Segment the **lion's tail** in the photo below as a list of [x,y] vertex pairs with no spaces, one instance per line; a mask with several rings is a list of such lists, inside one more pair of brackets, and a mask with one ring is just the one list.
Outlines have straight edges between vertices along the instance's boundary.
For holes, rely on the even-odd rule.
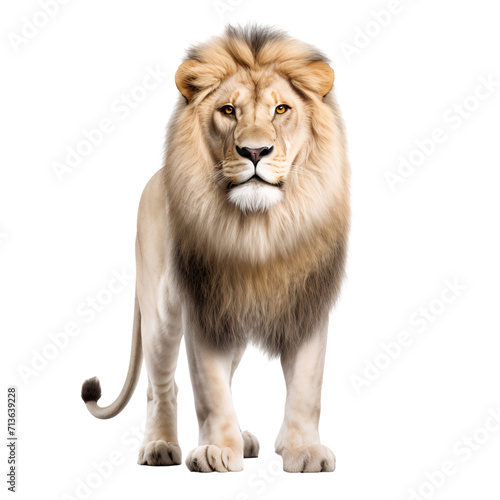
[[139,304],[136,296],[135,300],[133,330],[131,353],[127,376],[123,387],[120,393],[114,402],[108,406],[104,407],[100,407],[97,403],[101,396],[101,390],[100,383],[97,377],[90,378],[83,383],[82,387],[81,396],[91,414],[96,417],[102,419],[112,418],[122,411],[129,401],[134,391],[138,381],[141,369],[142,361],[141,320],[141,316]]

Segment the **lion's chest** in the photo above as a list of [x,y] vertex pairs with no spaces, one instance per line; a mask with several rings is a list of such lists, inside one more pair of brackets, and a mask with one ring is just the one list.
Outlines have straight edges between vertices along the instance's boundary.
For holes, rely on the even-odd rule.
[[189,255],[177,255],[176,261],[179,283],[186,299],[190,302],[200,335],[210,342],[220,347],[247,342],[250,338],[276,355],[288,346],[308,337],[328,312],[338,288],[343,270],[343,258],[334,252],[314,265],[284,260],[261,266],[221,264]]

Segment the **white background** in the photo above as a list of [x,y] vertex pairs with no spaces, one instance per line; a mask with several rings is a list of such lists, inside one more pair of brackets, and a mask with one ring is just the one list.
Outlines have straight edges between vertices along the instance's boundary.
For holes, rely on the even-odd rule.
[[[499,411],[499,271],[500,87],[479,90],[482,101],[473,98],[481,78],[500,82],[498,8],[493,0],[458,1],[402,0],[384,27],[373,15],[396,5],[386,0],[367,1],[223,0],[217,9],[212,1],[70,1],[19,46],[24,25],[41,11],[36,0],[3,3],[1,17],[2,78],[1,82],[0,285],[3,391],[9,384],[18,385],[18,498],[184,498],[231,499],[322,498],[389,500],[499,498],[500,432],[488,415]],[[188,46],[222,32],[225,22],[244,23],[251,21],[275,25],[325,51],[336,73],[336,94],[346,122],[352,168],[353,218],[347,280],[332,317],[324,383],[321,436],[337,455],[337,469],[333,474],[295,475],[280,472],[281,460],[272,450],[282,417],[284,388],[279,362],[250,349],[236,375],[233,392],[241,426],[259,436],[262,456],[245,462],[245,472],[228,474],[193,474],[185,467],[157,468],[136,466],[139,439],[132,436],[146,416],[146,370],[128,407],[113,420],[101,421],[90,416],[79,396],[82,380],[99,375],[103,389],[102,405],[112,402],[122,386],[128,365],[133,307],[135,217],[140,194],[149,177],[161,167],[165,126],[178,95],[172,77]],[[184,348],[178,366],[180,443],[184,458],[197,442],[197,426]],[[78,166],[59,181],[52,167],[107,117],[114,127]],[[419,158],[415,141],[427,141],[438,127],[446,137],[391,191],[386,172],[396,172],[402,157]],[[103,296],[114,269],[129,273],[127,284],[91,321],[80,312],[88,297]],[[76,322],[81,331],[55,354],[49,335],[63,331],[68,322]],[[158,66],[164,74],[157,88],[142,94],[136,89],[150,69]],[[388,360],[380,344],[393,342],[403,331],[413,341]],[[439,299],[448,279],[460,283],[462,290],[445,304]],[[369,381],[357,392],[353,376],[363,377],[367,363],[376,362],[386,368],[372,370]],[[143,98],[129,114],[115,101],[132,92]],[[94,464],[109,460],[118,456],[112,471],[97,473]],[[421,306],[435,311],[431,321],[418,317]],[[37,369],[29,376],[19,373],[38,357]],[[455,118],[464,101],[469,109],[467,118]],[[434,474],[445,462],[454,473]],[[346,43],[357,50],[349,57]],[[43,351],[53,358],[39,361]]]

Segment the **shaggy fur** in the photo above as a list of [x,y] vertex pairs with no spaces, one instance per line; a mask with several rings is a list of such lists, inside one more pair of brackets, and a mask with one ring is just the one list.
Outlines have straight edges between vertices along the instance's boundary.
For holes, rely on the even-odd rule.
[[[349,220],[348,180],[349,168],[346,157],[343,126],[332,92],[323,98],[321,92],[332,85],[320,75],[326,59],[319,51],[278,31],[251,27],[247,29],[228,28],[225,35],[189,50],[186,62],[178,71],[175,81],[187,100],[180,100],[169,127],[164,177],[175,247],[175,259],[179,287],[192,305],[202,338],[219,347],[228,347],[251,339],[272,354],[277,354],[306,340],[314,330],[318,320],[332,305],[337,295],[343,275]],[[252,74],[256,87],[269,69],[283,76],[291,83],[307,110],[310,121],[310,139],[307,147],[294,162],[296,166],[285,180],[284,199],[264,213],[244,213],[237,207],[227,203],[227,187],[213,181],[214,166],[221,159],[214,156],[206,140],[205,103],[224,80],[240,72]]]
[[85,380],[82,386],[81,397],[85,403],[92,402],[96,402],[100,399],[101,395],[101,388],[100,383],[96,376],[95,377]]
[[329,310],[337,297],[343,275],[349,226],[349,169],[342,121],[332,92],[334,73],[320,52],[273,29],[228,28],[224,35],[192,49],[176,73],[175,81],[181,95],[168,129],[165,166],[149,180],[139,206],[136,247],[136,296],[131,354],[125,386],[112,404],[99,406],[100,388],[97,378],[85,381],[81,394],[91,415],[105,419],[117,415],[127,404],[138,382],[143,356],[148,373],[147,424],[137,463],[155,466],[181,464],[181,453],[177,432],[177,387],[174,376],[182,337],[185,341],[199,426],[199,444],[187,455],[186,464],[191,471],[241,471],[244,458],[258,455],[259,445],[254,435],[241,430],[232,401],[230,381],[250,340],[272,355],[280,356],[287,389],[284,419],[274,447],[283,458],[283,469],[290,472],[313,472],[334,471],[335,454],[320,442],[318,429]]

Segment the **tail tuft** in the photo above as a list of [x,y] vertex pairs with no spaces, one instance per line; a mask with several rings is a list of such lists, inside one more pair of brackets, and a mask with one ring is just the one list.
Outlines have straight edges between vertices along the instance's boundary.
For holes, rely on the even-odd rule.
[[101,388],[99,380],[97,377],[95,377],[85,380],[82,386],[81,397],[85,403],[90,402],[96,402],[100,399],[101,395]]

